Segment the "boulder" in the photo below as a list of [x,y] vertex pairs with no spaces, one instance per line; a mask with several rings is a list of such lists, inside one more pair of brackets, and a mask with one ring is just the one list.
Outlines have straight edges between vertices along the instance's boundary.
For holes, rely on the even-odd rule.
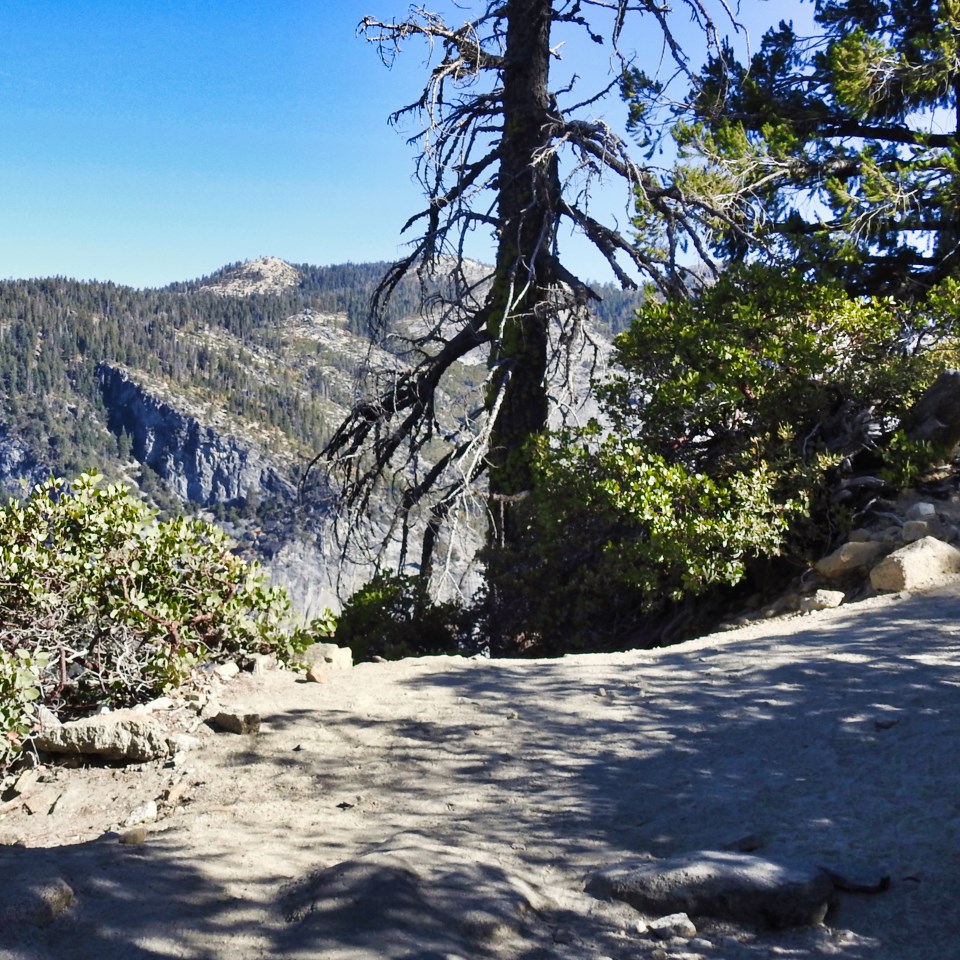
[[819,589],[809,596],[801,598],[798,609],[802,614],[818,610],[836,608],[844,602],[845,598],[843,591]]
[[829,873],[822,868],[799,863],[772,860],[744,853],[708,850],[692,852],[667,859],[629,862],[598,872],[587,882],[587,891],[596,896],[624,901],[645,913],[659,915],[681,913],[778,928],[822,923],[833,895],[834,884]]
[[947,577],[960,573],[960,550],[928,535],[895,551],[874,567],[870,574],[870,583],[876,590],[894,592],[921,588],[933,585]]
[[51,877],[40,880],[30,880],[7,883],[0,894],[0,926],[17,926],[23,924],[38,926],[48,926],[73,905],[76,899],[72,887],[62,877]]
[[816,570],[828,579],[839,579],[871,568],[889,549],[884,544],[872,541],[866,542],[847,542],[832,553],[818,561],[815,565]]
[[279,908],[287,927],[278,943],[278,955],[289,956],[313,955],[327,955],[319,946],[344,940],[356,950],[350,956],[427,958],[492,956],[495,944],[497,956],[521,956],[519,939],[529,921],[550,903],[523,878],[509,874],[497,858],[484,853],[433,843],[415,835],[403,835],[367,854],[318,869],[286,884],[280,891]]
[[351,669],[353,665],[352,651],[347,647],[341,647],[332,643],[321,642],[313,644],[306,648],[300,658],[309,668],[315,665],[324,666],[328,669],[345,670]]
[[927,520],[918,519],[916,520],[907,520],[902,527],[901,535],[904,543],[911,543],[924,538],[932,534],[931,525]]
[[60,754],[89,756],[127,763],[141,762],[166,756],[170,751],[166,732],[158,721],[149,715],[132,710],[121,710],[95,716],[44,729],[34,737],[33,743],[37,751]]
[[221,730],[237,734],[256,734],[260,731],[261,716],[256,713],[245,713],[235,710],[221,710],[213,718],[212,723]]
[[924,501],[920,501],[911,505],[904,514],[907,521],[930,521],[936,519],[937,514],[936,505],[932,503]]
[[658,918],[650,922],[647,927],[649,933],[659,939],[670,939],[676,937],[688,939],[695,937],[697,933],[697,929],[686,913],[677,913]]

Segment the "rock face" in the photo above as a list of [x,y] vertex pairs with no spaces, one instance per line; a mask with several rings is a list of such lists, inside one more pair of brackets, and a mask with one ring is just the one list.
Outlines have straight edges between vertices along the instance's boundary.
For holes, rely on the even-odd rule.
[[743,853],[706,850],[666,859],[625,863],[596,874],[588,881],[587,890],[597,896],[621,900],[646,913],[661,915],[680,913],[779,928],[822,923],[835,888],[827,870],[802,864],[776,861]]
[[39,461],[28,445],[19,438],[10,436],[5,425],[0,424],[0,490],[10,495],[22,494],[48,478],[51,473],[50,468]]
[[945,456],[952,456],[960,443],[960,370],[947,370],[942,372],[926,391],[910,412],[903,425],[910,440],[930,442]]
[[271,495],[292,501],[295,495],[295,487],[253,444],[219,432],[153,395],[121,368],[101,362],[97,369],[110,430],[118,436],[125,434],[131,438],[133,456],[156,471],[182,500],[205,506],[235,503],[254,489],[260,495]]

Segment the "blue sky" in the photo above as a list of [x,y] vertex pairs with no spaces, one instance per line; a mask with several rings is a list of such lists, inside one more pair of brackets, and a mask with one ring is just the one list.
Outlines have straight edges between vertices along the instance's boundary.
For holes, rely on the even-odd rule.
[[[0,277],[68,276],[150,286],[201,276],[227,263],[268,254],[314,264],[390,259],[402,252],[401,225],[418,207],[419,193],[412,181],[414,151],[386,121],[390,111],[416,98],[426,75],[424,49],[413,44],[389,71],[381,65],[374,49],[356,36],[356,25],[366,12],[388,19],[403,14],[407,4],[375,0],[6,0],[0,6]],[[758,24],[784,16],[784,5],[747,0],[754,6],[749,19]],[[573,249],[585,274],[605,280],[584,253]]]

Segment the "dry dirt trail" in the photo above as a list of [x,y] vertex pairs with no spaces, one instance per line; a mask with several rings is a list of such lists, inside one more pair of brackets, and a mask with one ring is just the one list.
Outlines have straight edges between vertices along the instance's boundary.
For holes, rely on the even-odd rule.
[[[176,768],[156,763],[137,770],[61,769],[32,815],[21,806],[0,816],[0,948],[2,960],[252,960],[256,958],[572,958],[863,958],[867,960],[939,960],[960,955],[960,912],[956,903],[960,853],[960,590],[954,583],[929,594],[884,597],[802,617],[773,621],[661,650],[524,662],[437,658],[360,666],[311,685],[284,671],[242,676],[224,686],[220,700],[263,717],[259,735],[236,735],[199,727],[197,744]],[[603,903],[583,892],[585,876],[623,858],[720,848],[753,834],[761,855],[800,858],[849,873],[861,870],[890,875],[890,890],[876,895],[844,893],[823,927],[764,933],[707,923],[692,942],[656,945],[637,930],[633,908]],[[172,800],[134,843],[118,843],[117,825],[139,804],[174,787]],[[36,892],[73,901],[51,923],[37,924]]]

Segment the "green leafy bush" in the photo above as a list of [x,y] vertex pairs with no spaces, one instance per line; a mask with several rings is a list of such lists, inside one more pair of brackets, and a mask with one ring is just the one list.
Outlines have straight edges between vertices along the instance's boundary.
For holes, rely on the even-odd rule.
[[[104,486],[97,474],[85,474],[70,483],[53,479],[37,487],[26,502],[11,501],[0,512],[0,645],[4,683],[22,691],[37,691],[41,700],[66,717],[81,715],[102,704],[118,707],[142,701],[180,683],[195,664],[270,652],[289,661],[312,639],[308,630],[291,629],[288,597],[282,589],[268,587],[260,571],[233,554],[225,532],[201,520],[178,518],[158,523],[154,513],[119,484]],[[6,738],[20,738],[28,713],[2,716]]]
[[634,438],[611,434],[590,444],[581,431],[575,443],[569,434],[551,448],[544,442],[538,462],[539,476],[535,503],[542,567],[539,572],[538,608],[531,626],[549,646],[616,646],[616,636],[644,616],[719,585],[734,585],[743,578],[748,558],[777,553],[791,519],[806,506],[801,496],[780,503],[774,496],[774,478],[764,465],[720,477],[697,473],[654,453]]
[[11,655],[0,648],[0,770],[18,752],[23,742],[33,728],[35,719],[34,705],[40,695],[39,675],[48,660],[45,654],[32,655],[24,648]]
[[683,615],[693,626],[703,605],[693,599],[741,581],[756,559],[788,554],[801,564],[824,545],[836,516],[829,499],[840,471],[855,468],[865,454],[878,461],[904,412],[943,366],[956,361],[957,348],[951,332],[958,299],[956,285],[942,285],[909,309],[890,300],[851,297],[831,284],[815,284],[757,267],[730,272],[699,298],[684,302],[646,301],[631,328],[614,342],[620,371],[598,389],[604,424],[550,435],[541,440],[530,513],[542,566],[526,573],[528,608],[521,612],[536,647],[544,651],[645,642],[636,627],[646,623],[650,640],[657,640],[660,620]]
[[335,637],[337,644],[350,647],[356,660],[363,661],[378,656],[387,659],[399,659],[403,657],[463,652],[468,639],[465,612],[455,602],[435,602],[430,599],[426,583],[419,577],[379,573],[347,600],[337,622]]

